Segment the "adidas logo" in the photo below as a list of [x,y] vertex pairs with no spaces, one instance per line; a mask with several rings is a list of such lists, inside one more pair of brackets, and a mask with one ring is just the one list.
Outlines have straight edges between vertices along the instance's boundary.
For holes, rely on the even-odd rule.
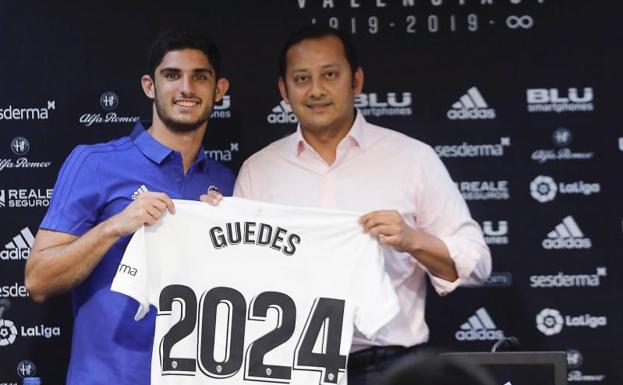
[[546,240],[545,238],[542,243],[543,248],[548,249],[590,249],[592,245],[590,238],[585,238],[583,233],[572,216],[568,216],[563,219],[562,223],[558,224],[553,231],[548,232]]
[[148,191],[147,187],[143,184],[132,194],[131,199],[134,200],[138,198],[143,192]]
[[268,115],[267,120],[268,122],[273,124],[278,123],[297,123],[298,121],[296,117],[292,112],[290,105],[283,100],[277,105],[277,106],[273,108],[271,113]]
[[5,190],[0,190],[0,208],[2,208],[6,207]]
[[502,330],[498,330],[495,324],[489,315],[485,308],[479,308],[467,321],[460,326],[460,330],[455,333],[455,338],[459,341],[494,341],[504,337],[504,333]]
[[495,110],[490,108],[476,87],[471,87],[466,94],[460,97],[458,101],[453,104],[451,109],[447,112],[448,118],[452,120],[466,120],[489,119],[493,119],[496,117]]
[[12,241],[8,243],[4,246],[4,250],[0,251],[0,260],[24,260],[28,259],[32,245],[34,244],[34,237],[31,231],[26,227],[21,230],[19,234],[13,237]]

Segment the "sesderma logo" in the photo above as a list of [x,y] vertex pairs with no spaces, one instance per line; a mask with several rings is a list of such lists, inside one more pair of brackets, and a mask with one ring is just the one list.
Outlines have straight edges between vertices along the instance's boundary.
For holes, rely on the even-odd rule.
[[283,99],[278,105],[273,108],[271,113],[267,117],[267,121],[272,124],[277,124],[277,123],[281,124],[288,123],[297,123],[298,121],[296,117],[292,112],[291,106],[286,102]]
[[551,288],[574,287],[599,287],[601,284],[601,279],[607,276],[607,267],[597,267],[595,274],[575,274],[571,275],[560,272],[554,275],[534,275],[530,276],[530,287],[535,288]]
[[455,338],[459,341],[490,341],[497,340],[504,337],[504,332],[498,329],[486,310],[485,308],[479,308],[467,321],[460,326],[460,330],[455,333]]
[[558,310],[549,308],[544,308],[536,315],[536,326],[539,331],[548,336],[558,334],[562,331],[563,326],[570,327],[587,327],[594,329],[598,327],[602,327],[607,325],[607,317],[603,316],[593,316],[587,313],[585,314],[575,316],[567,315],[563,316]]
[[499,143],[495,144],[468,144],[466,141],[459,145],[438,145],[433,148],[441,158],[464,158],[487,157],[499,157],[503,156],[505,147],[510,147],[511,143],[510,137],[501,137]]
[[228,162],[232,161],[234,154],[239,152],[239,142],[229,142],[229,148],[221,149],[206,149],[205,152],[206,156],[212,159],[216,160],[220,162]]
[[476,87],[471,87],[466,94],[460,97],[458,101],[453,104],[451,109],[447,112],[447,117],[452,120],[465,120],[472,119],[470,120],[483,119],[493,119],[496,117],[495,110],[490,108]]
[[12,241],[6,244],[4,250],[0,251],[0,260],[24,260],[28,259],[32,245],[34,244],[34,237],[32,232],[26,227],[21,230],[19,234],[13,237]]
[[593,246],[590,238],[586,238],[580,229],[573,217],[569,215],[563,219],[561,223],[556,226],[554,230],[550,231],[547,235],[547,238],[542,241],[542,245],[544,249],[589,249]]
[[11,285],[6,285],[0,286],[0,298],[25,298],[29,297],[29,293],[27,291],[25,286],[20,284],[16,282]]
[[47,106],[43,107],[13,107],[11,104],[7,107],[0,107],[0,120],[47,120],[51,110],[55,110],[55,100],[47,100]]

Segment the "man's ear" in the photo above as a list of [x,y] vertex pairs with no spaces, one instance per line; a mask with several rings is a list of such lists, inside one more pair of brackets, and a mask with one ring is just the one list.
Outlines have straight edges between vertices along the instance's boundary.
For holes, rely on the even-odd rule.
[[288,95],[286,86],[285,81],[283,78],[284,77],[279,77],[278,84],[278,86],[281,96],[284,101],[289,104]]
[[215,94],[215,101],[218,102],[224,97],[227,92],[229,88],[229,82],[226,78],[222,78],[222,77],[217,80]]
[[362,92],[364,80],[364,73],[362,68],[358,67],[354,74],[353,79],[353,91],[355,96],[359,95]]
[[141,78],[141,83],[143,90],[147,97],[151,99],[155,99],[155,85],[150,75],[144,74]]

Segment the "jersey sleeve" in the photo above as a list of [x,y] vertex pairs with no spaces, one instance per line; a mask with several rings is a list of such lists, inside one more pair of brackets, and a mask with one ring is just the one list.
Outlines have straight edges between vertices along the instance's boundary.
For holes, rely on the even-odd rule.
[[104,203],[104,198],[98,172],[97,165],[93,160],[91,151],[88,146],[81,145],[76,147],[67,158],[62,166],[55,184],[50,205],[46,214],[40,226],[41,229],[64,232],[78,236],[81,236],[97,224],[100,209]]
[[128,245],[120,263],[112,283],[111,290],[128,296],[134,299],[140,304],[134,319],[137,321],[143,318],[149,312],[148,271],[145,238],[145,228],[144,226],[135,232]]
[[356,306],[354,323],[358,330],[371,340],[380,329],[397,315],[400,309],[397,297],[390,278],[384,268],[384,260],[381,246],[376,241],[369,239],[372,244],[368,247],[369,252],[358,256],[357,261],[357,267],[354,272],[356,284],[354,288],[354,296],[356,299]]

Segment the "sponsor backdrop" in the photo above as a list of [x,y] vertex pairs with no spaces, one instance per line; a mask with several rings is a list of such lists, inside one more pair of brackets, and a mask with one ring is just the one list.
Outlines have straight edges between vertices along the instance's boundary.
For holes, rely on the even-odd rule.
[[20,377],[37,374],[48,384],[64,383],[71,333],[71,301],[64,295],[39,306],[31,301],[24,287],[23,272],[38,225],[47,208],[56,176],[65,157],[76,144],[105,141],[128,133],[136,120],[150,117],[152,107],[140,89],[147,46],[159,30],[175,24],[195,26],[210,33],[223,50],[223,73],[232,81],[229,95],[216,107],[205,142],[209,155],[236,170],[244,159],[268,143],[294,131],[296,120],[276,88],[278,50],[287,33],[306,23],[326,23],[348,30],[361,48],[366,78],[364,93],[357,98],[357,105],[369,120],[428,142],[443,159],[486,235],[494,257],[494,273],[485,288],[463,288],[443,299],[431,294],[427,314],[434,344],[460,351],[486,351],[500,336],[517,336],[526,350],[567,350],[571,383],[620,384],[623,341],[617,325],[621,325],[622,187],[617,166],[623,161],[623,131],[620,124],[622,30],[615,22],[614,2],[531,0],[305,0],[205,1],[176,2],[96,2],[71,5],[29,1],[3,3],[0,7],[0,298],[11,302],[0,309],[0,384],[20,384]]

